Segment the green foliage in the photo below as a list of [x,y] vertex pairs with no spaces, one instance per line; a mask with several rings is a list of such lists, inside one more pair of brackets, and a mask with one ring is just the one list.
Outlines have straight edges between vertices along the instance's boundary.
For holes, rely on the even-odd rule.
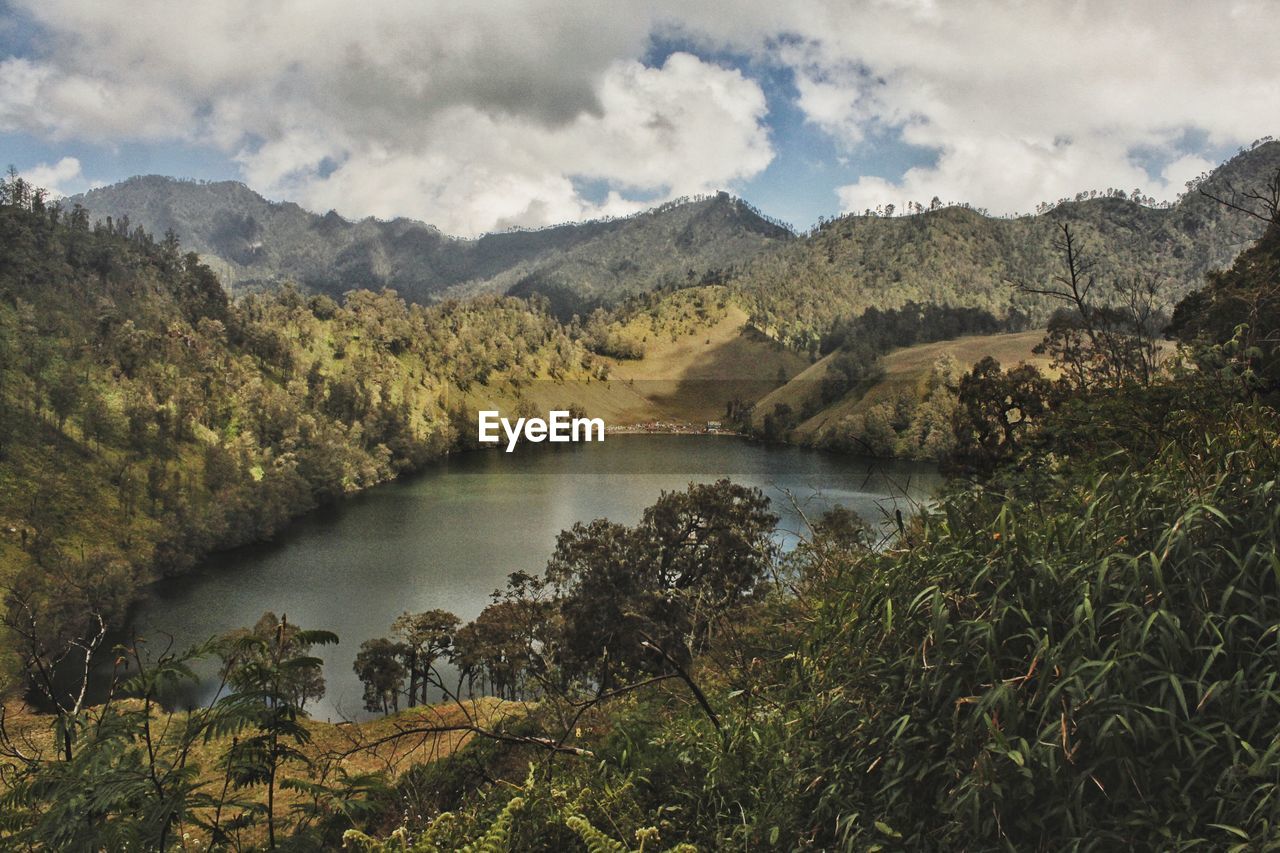
[[437,660],[452,656],[455,636],[461,624],[459,617],[449,611],[434,609],[422,613],[412,614],[405,612],[394,621],[392,628],[401,639],[400,653],[409,681],[407,695],[409,706],[426,702],[429,679]]
[[242,692],[255,689],[264,669],[278,660],[290,660],[291,664],[280,671],[281,678],[277,687],[301,713],[309,701],[321,698],[324,694],[325,685],[319,661],[310,655],[312,642],[329,642],[329,635],[304,630],[271,612],[266,612],[252,628],[233,631],[222,638],[219,650],[228,684]]
[[[395,782],[395,811],[409,826],[436,825],[440,816],[459,811],[494,778],[522,779],[527,772],[530,760],[537,757],[536,748],[490,738],[473,738],[460,749],[433,761],[408,768]],[[544,731],[540,722],[527,714],[502,720],[501,731],[517,738],[540,735]],[[448,820],[457,821],[456,813]]]
[[399,710],[399,701],[407,671],[401,660],[408,650],[402,645],[383,638],[363,641],[352,666],[364,686],[363,701],[366,710],[385,714]]
[[666,663],[655,652],[685,656],[701,644],[710,621],[753,591],[770,567],[776,550],[771,538],[777,519],[761,491],[721,480],[714,484],[691,484],[685,492],[664,492],[655,504],[645,510],[640,524],[630,528],[601,519],[562,532],[547,568],[547,579],[558,594],[558,610],[564,625],[556,644],[561,665],[570,677],[594,679],[604,686],[613,686],[620,673],[666,669]]
[[619,321],[612,321],[602,307],[591,313],[581,331],[580,335],[583,342],[591,351],[607,356],[619,359],[641,359],[646,351],[643,342],[628,334]]
[[510,849],[509,845],[512,827],[516,816],[524,806],[524,801],[522,797],[517,796],[510,799],[490,828],[477,840],[461,848],[462,853],[505,853]]
[[689,286],[678,288],[670,286],[632,296],[609,313],[601,309],[591,314],[581,333],[589,347],[596,349],[592,341],[602,341],[606,350],[598,350],[617,358],[642,358],[649,343],[666,339],[672,342],[702,332],[725,318],[730,298],[727,288],[719,285]]
[[[486,815],[445,812],[437,815],[411,843],[411,833],[404,827],[395,831],[387,842],[381,842],[355,830],[348,831],[343,837],[346,844],[371,853],[435,853],[446,850],[461,850],[490,853],[530,849],[579,849],[593,853],[643,853],[647,849],[656,851],[662,832],[655,826],[642,826],[634,831],[635,848],[599,828],[582,810],[598,813],[599,799],[585,791],[556,787],[531,769],[521,786]],[[603,795],[607,804],[616,807],[628,792],[624,785],[621,790]],[[697,847],[689,844],[678,844],[667,849],[669,853],[696,853]],[[603,819],[613,820],[606,810]]]
[[[162,700],[196,679],[193,666],[219,649],[214,641],[179,654],[165,652],[152,662],[140,647],[117,647],[121,662],[128,659],[135,674],[121,681],[112,702],[67,716],[65,726],[76,731],[66,754],[46,755],[28,735],[16,736],[9,720],[0,718],[0,740],[4,745],[4,792],[0,799],[0,836],[6,849],[111,850],[164,850],[185,847],[187,836],[244,848],[243,831],[264,822],[273,848],[277,826],[287,826],[290,844],[319,847],[327,832],[365,821],[384,786],[379,777],[314,774],[314,778],[277,778],[278,771],[287,766],[307,768],[311,762],[297,750],[310,739],[290,686],[293,672],[313,668],[316,659],[289,653],[290,642],[275,643],[248,634],[234,641],[248,660],[236,682],[240,685],[209,706],[180,713],[163,709]],[[281,621],[278,634],[292,636],[294,649],[334,641],[331,634],[293,630]],[[290,814],[272,809],[277,786],[304,794]],[[266,803],[238,796],[238,787],[267,785]],[[210,776],[215,764],[225,772]]]
[[[310,769],[311,761],[301,749],[310,742],[311,734],[304,724],[306,700],[323,694],[323,680],[318,677],[323,661],[308,654],[313,646],[338,643],[337,636],[327,631],[303,630],[268,613],[253,630],[224,639],[222,653],[234,692],[218,700],[219,705],[233,708],[253,721],[254,731],[234,742],[224,755],[226,776],[235,787],[266,786],[266,800],[261,809],[267,827],[269,846],[276,847],[277,819],[275,799],[282,780],[280,773],[291,764]],[[219,838],[216,826],[212,835]]]
[[1210,275],[1206,287],[1189,295],[1176,307],[1171,331],[1194,348],[1194,360],[1201,370],[1217,374],[1224,380],[1272,397],[1280,390],[1280,345],[1277,334],[1280,329],[1280,301],[1276,284],[1280,281],[1280,225],[1273,223],[1259,242],[1241,255],[1230,269]]
[[1212,846],[1229,840],[1214,824],[1238,826],[1252,838],[1269,836],[1277,765],[1265,749],[1277,728],[1269,660],[1280,604],[1269,554],[1276,536],[1274,432],[1262,412],[1241,414],[1260,433],[1209,438],[1192,458],[1171,446],[1149,465],[1108,457],[1081,472],[1037,473],[1021,488],[1040,499],[1034,508],[995,491],[960,494],[949,501],[927,544],[896,560],[859,566],[836,585],[817,616],[821,627],[797,655],[797,675],[809,679],[814,716],[800,715],[821,787],[810,800],[815,828],[825,818],[838,822],[840,842],[859,847],[876,839],[875,820],[897,829],[910,847],[1124,843],[1187,846],[1195,837]]
[[198,768],[188,761],[192,747],[213,730],[239,731],[250,721],[220,709],[187,718],[174,726],[176,735],[160,743],[160,733],[170,727],[151,718],[158,694],[191,677],[190,663],[210,650],[205,646],[180,655],[165,655],[122,685],[124,694],[142,698],[142,705],[111,704],[91,714],[78,715],[69,723],[79,732],[70,759],[40,761],[33,755],[6,768],[6,789],[0,801],[0,835],[8,846],[46,845],[49,849],[144,849],[173,837],[173,827],[194,817],[193,809],[209,802],[198,778]]
[[895,396],[869,406],[863,411],[847,415],[818,431],[813,440],[815,445],[866,455],[924,460],[942,460],[952,455],[956,444],[955,422],[960,404],[959,391],[962,380],[958,364],[949,356],[938,360],[922,383],[899,388]]
[[989,473],[998,466],[1017,459],[1040,420],[1051,409],[1056,397],[1053,384],[1042,376],[1034,366],[1023,364],[1005,371],[994,358],[986,357],[962,378],[959,387],[959,406],[955,416],[956,449],[949,462],[956,469],[971,473]]

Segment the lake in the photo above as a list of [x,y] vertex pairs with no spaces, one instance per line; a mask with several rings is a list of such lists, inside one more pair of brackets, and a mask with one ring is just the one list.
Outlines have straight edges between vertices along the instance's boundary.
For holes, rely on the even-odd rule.
[[[316,719],[364,719],[361,686],[351,667],[362,640],[390,635],[390,624],[398,614],[442,607],[470,621],[514,570],[541,573],[560,530],[599,517],[632,524],[661,493],[724,477],[765,490],[781,520],[777,534],[784,548],[793,546],[806,524],[834,505],[844,505],[872,523],[891,518],[893,509],[928,500],[942,480],[932,465],[851,457],[800,448],[764,445],[725,435],[612,435],[602,443],[551,449],[545,446],[511,453],[488,451],[454,455],[409,478],[371,490],[299,520],[273,542],[213,556],[192,574],[156,584],[134,611],[131,628],[153,648],[173,640],[180,648],[255,622],[267,610],[285,614],[293,624],[336,632],[342,643],[316,651],[325,661],[326,697],[309,707]],[[213,689],[203,685],[181,700],[207,702]]]

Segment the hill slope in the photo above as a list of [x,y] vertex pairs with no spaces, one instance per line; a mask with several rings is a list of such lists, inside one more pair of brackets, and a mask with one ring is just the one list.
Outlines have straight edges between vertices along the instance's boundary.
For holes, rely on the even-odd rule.
[[[1260,233],[1258,223],[1193,191],[1168,208],[1152,208],[1117,195],[1082,193],[1037,216],[994,218],[966,206],[950,206],[906,216],[849,215],[826,223],[801,240],[760,216],[748,204],[725,195],[671,204],[625,219],[589,222],[459,240],[412,219],[347,221],[333,211],[321,217],[291,203],[272,203],[236,182],[198,183],[148,175],[72,197],[96,218],[121,217],[158,235],[172,229],[210,263],[232,290],[258,289],[291,279],[312,290],[336,294],[357,288],[394,288],[413,303],[490,293],[547,297],[552,312],[564,319],[658,288],[732,280],[732,288],[758,328],[799,349],[817,351],[836,323],[871,308],[897,308],[908,302],[982,308],[1002,317],[1014,311],[1042,321],[1050,308],[1043,299],[1014,296],[1011,280],[1043,285],[1060,266],[1053,245],[1059,224],[1071,224],[1104,284],[1135,275],[1161,282],[1169,306],[1200,282],[1207,271],[1225,266]],[[1280,143],[1270,141],[1232,159],[1203,181],[1203,188],[1224,193],[1227,185],[1258,186],[1280,168]]]
[[293,203],[273,203],[238,182],[197,183],[156,176],[137,177],[69,199],[68,204],[82,204],[94,219],[121,218],[158,236],[172,229],[235,290],[254,289],[292,279],[307,289],[336,295],[351,289],[392,287],[411,301],[424,303],[445,295],[468,295],[483,292],[545,295],[558,315],[564,317],[665,285],[681,285],[717,277],[722,269],[791,239],[791,232],[762,218],[743,202],[725,194],[667,205],[628,218],[486,235],[474,240],[452,239],[428,224],[406,219],[347,221],[333,211],[320,217]]
[[[1065,201],[1043,215],[994,219],[968,207],[947,207],[903,217],[848,215],[825,224],[811,234],[752,260],[730,284],[760,327],[798,348],[816,350],[836,320],[857,316],[870,307],[893,309],[910,302],[983,308],[999,316],[1015,309],[1043,321],[1048,308],[1043,300],[1015,297],[1011,280],[1043,285],[1061,268],[1053,245],[1059,224],[1071,224],[1103,285],[1137,275],[1162,281],[1167,309],[1202,281],[1206,271],[1226,267],[1244,247],[1261,236],[1261,224],[1193,190],[1169,208],[1151,208],[1118,196]],[[1227,195],[1227,186],[1260,187],[1280,169],[1280,142],[1268,142],[1227,161],[1200,185],[1205,190]]]

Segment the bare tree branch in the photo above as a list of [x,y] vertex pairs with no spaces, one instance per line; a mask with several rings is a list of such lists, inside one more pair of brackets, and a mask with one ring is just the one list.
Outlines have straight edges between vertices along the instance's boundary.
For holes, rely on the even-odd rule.
[[1227,194],[1216,193],[1202,187],[1198,190],[1201,195],[1226,207],[1269,224],[1274,224],[1280,220],[1280,169],[1259,189],[1250,188],[1240,189],[1228,180],[1223,182]]

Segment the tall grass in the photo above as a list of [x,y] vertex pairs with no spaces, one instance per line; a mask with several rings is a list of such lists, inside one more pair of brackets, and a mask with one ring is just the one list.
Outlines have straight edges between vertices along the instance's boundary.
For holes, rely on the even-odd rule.
[[1189,451],[1171,444],[1154,461],[1138,463],[1113,455],[1080,470],[1046,473],[1015,500],[993,489],[964,492],[947,499],[924,545],[902,555],[848,560],[817,601],[801,648],[785,662],[791,676],[777,696],[783,710],[766,728],[780,756],[739,834],[742,841],[780,836],[859,848],[880,842],[894,847],[987,848],[1223,847],[1275,838],[1280,774],[1280,559],[1277,555],[1278,453],[1273,416],[1254,410],[1246,430],[1204,438]]
[[[511,830],[528,845],[567,837],[556,799],[575,798],[577,810],[619,840],[652,826],[664,846],[681,840],[723,849],[1143,850],[1268,849],[1280,842],[1280,555],[1280,435],[1273,410],[1250,406],[1177,421],[1155,455],[1079,450],[945,497],[912,548],[882,554],[828,549],[799,596],[762,605],[755,639],[736,634],[739,667],[714,665],[714,650],[697,668],[720,713],[721,733],[673,696],[637,699],[594,722],[596,761],[545,765],[519,793],[530,805]],[[504,797],[495,788],[460,811],[473,836],[499,816]]]

